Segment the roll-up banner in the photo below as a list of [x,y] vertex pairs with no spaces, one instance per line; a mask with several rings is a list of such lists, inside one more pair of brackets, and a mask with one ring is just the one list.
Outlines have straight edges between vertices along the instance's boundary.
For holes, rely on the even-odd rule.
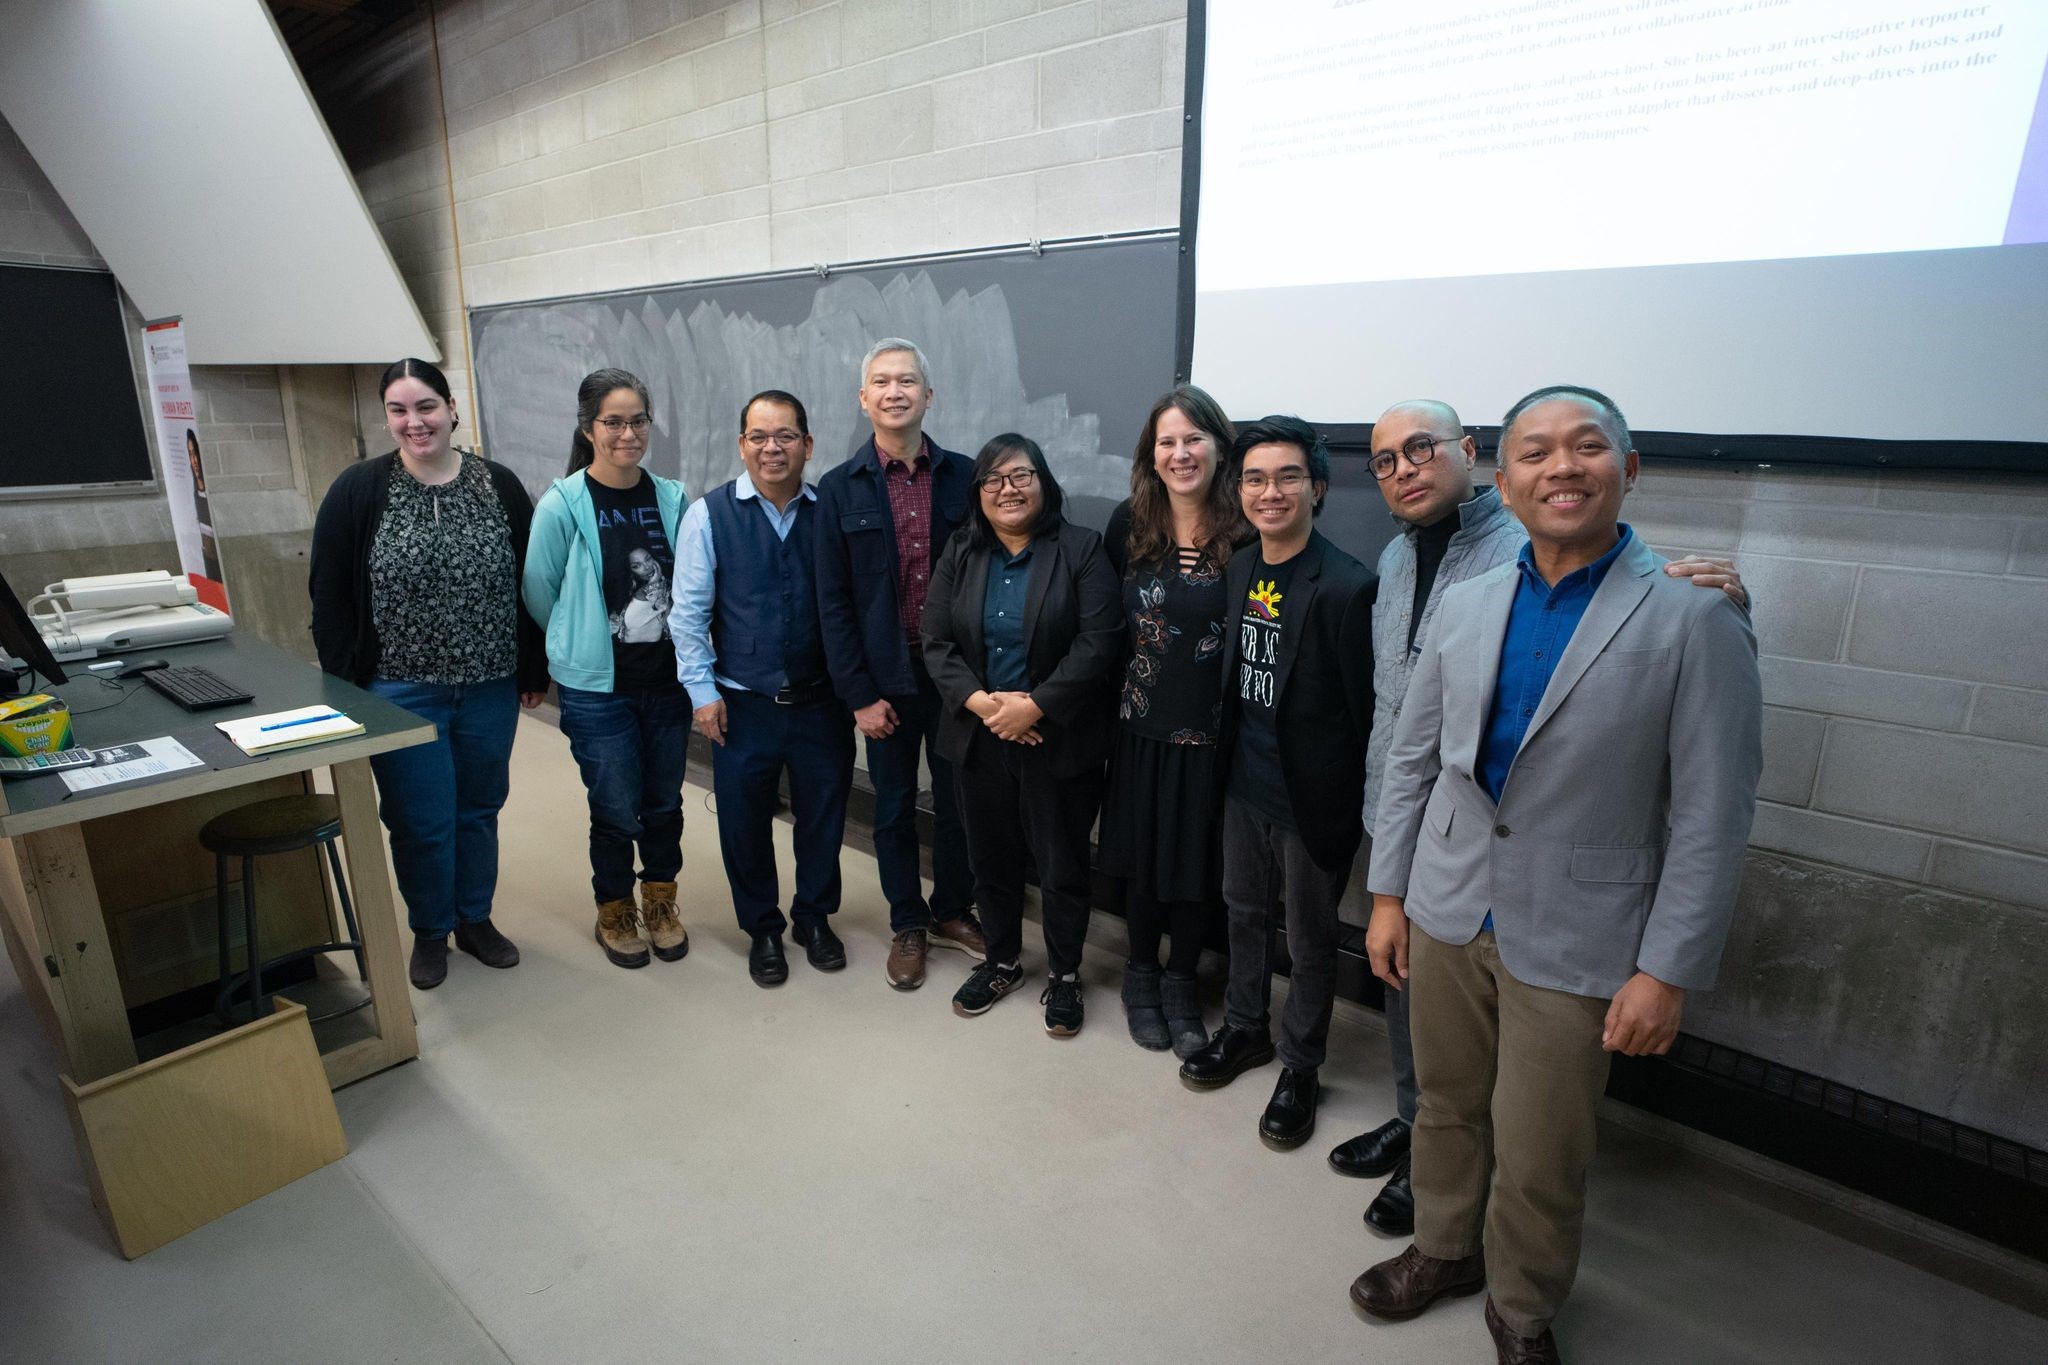
[[182,568],[203,602],[224,612],[229,608],[207,484],[181,317],[148,321],[144,327],[144,345],[160,465]]

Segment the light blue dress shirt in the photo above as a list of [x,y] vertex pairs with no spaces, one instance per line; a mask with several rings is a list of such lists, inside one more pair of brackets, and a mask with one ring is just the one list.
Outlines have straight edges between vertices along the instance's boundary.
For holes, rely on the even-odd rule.
[[[749,690],[715,671],[715,651],[710,632],[715,601],[717,560],[707,498],[699,498],[688,505],[679,528],[669,628],[676,649],[678,678],[688,691],[694,708],[717,702],[720,688]],[[779,510],[754,487],[744,470],[735,478],[735,500],[757,504],[780,540],[786,540],[795,523],[800,501],[817,499],[813,487],[806,483],[785,509]]]

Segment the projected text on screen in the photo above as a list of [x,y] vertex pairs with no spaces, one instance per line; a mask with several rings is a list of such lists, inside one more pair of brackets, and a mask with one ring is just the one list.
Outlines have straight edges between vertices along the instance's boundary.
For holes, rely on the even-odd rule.
[[[1949,6],[1914,0],[1500,0],[1487,3],[1281,1],[1210,6],[1198,287],[1205,292],[1282,286],[1922,251],[2048,241],[2048,5],[2032,0]],[[1274,215],[1287,214],[1286,250],[1276,250]]]

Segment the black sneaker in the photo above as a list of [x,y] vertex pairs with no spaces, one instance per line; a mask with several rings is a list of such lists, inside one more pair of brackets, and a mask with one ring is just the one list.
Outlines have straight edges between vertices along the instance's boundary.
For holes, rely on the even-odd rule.
[[515,966],[520,962],[519,950],[487,918],[473,922],[458,922],[454,934],[455,946],[490,967],[503,969]]
[[1065,1038],[1077,1035],[1083,1025],[1083,1004],[1081,986],[1077,979],[1051,978],[1039,1002],[1045,1006],[1045,1029],[1050,1036]]
[[1006,968],[985,961],[976,967],[953,997],[952,1007],[957,1016],[970,1017],[984,1013],[1000,998],[1016,988],[1023,979],[1021,966]]
[[449,947],[446,935],[428,937],[416,935],[409,963],[409,980],[416,989],[429,990],[441,985],[447,977]]

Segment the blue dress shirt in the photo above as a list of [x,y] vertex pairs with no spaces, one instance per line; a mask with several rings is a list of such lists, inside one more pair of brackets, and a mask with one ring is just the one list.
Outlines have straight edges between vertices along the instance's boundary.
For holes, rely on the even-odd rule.
[[[1596,561],[1561,578],[1555,586],[1547,584],[1534,566],[1532,546],[1524,543],[1518,558],[1519,582],[1504,635],[1497,681],[1477,757],[1479,784],[1498,803],[1513,762],[1557,665],[1604,577],[1633,536],[1632,528],[1620,523],[1617,544]],[[1493,930],[1490,912],[1481,931]]]
[[990,551],[983,609],[983,634],[986,658],[986,691],[1028,691],[1030,686],[1025,647],[1025,610],[1033,546],[1029,544],[1013,557],[999,545]]
[[[714,671],[715,653],[711,637],[711,621],[715,599],[716,553],[707,500],[700,498],[689,504],[679,527],[669,629],[677,654],[678,679],[689,692],[693,707],[702,707],[719,700],[719,687],[749,690]],[[761,496],[743,469],[735,479],[734,498],[759,505],[779,539],[786,541],[795,523],[800,501],[817,499],[811,484],[804,484],[785,509],[778,510],[772,502]]]

